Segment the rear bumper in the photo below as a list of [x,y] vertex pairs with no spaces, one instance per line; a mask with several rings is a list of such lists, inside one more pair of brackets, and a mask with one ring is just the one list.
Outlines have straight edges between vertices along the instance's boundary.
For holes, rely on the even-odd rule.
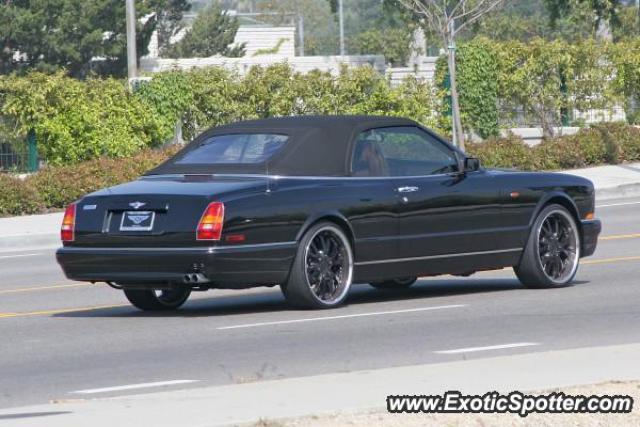
[[245,287],[253,285],[274,284],[285,282],[298,246],[296,242],[279,243],[212,247],[172,248],[102,248],[66,246],[59,249],[56,254],[57,260],[67,277],[72,280],[98,282],[114,282],[118,284],[140,285],[183,284],[185,274],[198,272],[204,274],[211,282],[211,287]]
[[581,220],[582,236],[582,251],[581,253],[583,257],[592,255],[595,251],[597,245],[598,237],[601,231],[602,227],[600,220]]

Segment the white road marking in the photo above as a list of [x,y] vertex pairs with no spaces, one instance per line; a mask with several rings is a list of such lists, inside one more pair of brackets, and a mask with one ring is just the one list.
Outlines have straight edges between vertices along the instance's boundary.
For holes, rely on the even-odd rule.
[[487,351],[505,349],[522,347],[535,346],[541,345],[538,343],[529,343],[525,342],[523,343],[515,343],[498,345],[481,347],[474,347],[455,349],[449,350],[435,351],[435,353],[440,354],[454,354],[474,352]]
[[467,304],[458,304],[454,305],[450,305],[426,307],[400,310],[376,312],[362,313],[346,315],[332,316],[287,320],[244,324],[230,326],[218,327],[217,330],[224,330],[257,327],[279,325],[299,323],[319,321],[362,317],[386,315],[410,313],[446,309],[467,307]]
[[158,387],[174,385],[194,383],[201,380],[173,380],[171,381],[167,381],[135,384],[119,386],[91,389],[73,391],[69,393],[76,394],[92,394],[131,390],[146,388]]
[[16,258],[21,257],[30,257],[35,256],[42,255],[42,253],[30,253],[28,254],[24,254],[6,255],[0,255],[0,259]]
[[617,203],[600,205],[596,205],[596,208],[602,208],[619,206],[623,206],[640,204],[640,201],[635,201],[637,202],[629,202]]

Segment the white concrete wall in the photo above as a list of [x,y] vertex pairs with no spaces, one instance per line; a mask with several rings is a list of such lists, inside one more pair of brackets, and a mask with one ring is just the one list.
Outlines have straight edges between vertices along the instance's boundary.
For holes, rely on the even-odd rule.
[[[510,129],[505,129],[501,130],[501,135],[506,136],[510,132],[522,138],[527,145],[534,146],[542,142],[543,134],[542,128],[512,128]],[[554,128],[555,136],[564,136],[576,134],[581,128],[577,127],[559,127]]]
[[385,66],[384,57],[380,55],[343,56],[324,56],[284,57],[280,55],[261,55],[254,57],[231,58],[221,57],[172,59],[143,57],[140,61],[140,67],[143,72],[157,72],[175,69],[184,70],[195,68],[219,66],[238,71],[242,76],[254,65],[266,66],[279,63],[289,63],[295,71],[305,73],[316,69],[337,74],[342,64],[351,67],[369,65],[381,73],[385,73]]
[[295,27],[264,27],[240,26],[237,32],[234,40],[234,44],[238,45],[242,43],[246,43],[245,56],[250,57],[254,56],[258,51],[275,48],[281,40],[283,40],[277,52],[272,55],[291,57],[295,56]]
[[414,76],[420,80],[425,80],[432,84],[434,82],[437,57],[418,57],[415,64],[413,66],[405,67],[389,67],[386,72],[390,79],[392,85],[399,85],[407,76]]

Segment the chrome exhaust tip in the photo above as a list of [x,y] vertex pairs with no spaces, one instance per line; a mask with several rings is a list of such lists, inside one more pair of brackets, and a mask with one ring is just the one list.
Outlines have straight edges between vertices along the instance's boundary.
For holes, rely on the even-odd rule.
[[204,274],[200,273],[190,273],[192,274],[188,274],[184,275],[184,282],[190,284],[203,284],[210,283],[210,281]]

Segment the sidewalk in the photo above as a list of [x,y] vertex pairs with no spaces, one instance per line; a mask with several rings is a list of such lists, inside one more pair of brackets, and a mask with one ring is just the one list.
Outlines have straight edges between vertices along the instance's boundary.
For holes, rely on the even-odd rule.
[[64,212],[50,214],[15,217],[4,218],[0,218],[0,253],[4,251],[16,251],[36,249],[43,249],[54,248],[60,246],[60,228]]
[[622,198],[627,197],[640,196],[640,163],[633,163],[621,165],[611,165],[572,170],[564,171],[564,173],[580,176],[589,179],[593,182],[596,189],[596,197],[598,201],[614,198]]
[[[362,411],[385,407],[387,395],[441,394],[449,390],[458,390],[466,394],[482,394],[493,390],[505,393],[513,391],[529,392],[577,385],[640,379],[640,343],[619,346],[586,348],[514,355],[427,365],[408,366],[248,383],[204,387],[147,394],[88,400],[78,399],[78,395],[61,395],[59,403],[0,410],[0,418],[4,427],[65,427],[86,426],[99,427],[147,425],[157,427],[169,426],[206,427],[252,423],[262,420],[261,425],[279,425],[271,420],[349,411]],[[605,388],[598,394],[608,394]]]
[[[7,251],[17,251],[34,249],[53,248],[59,246],[59,230],[63,215],[61,212],[52,214],[6,218],[0,218],[0,252]],[[562,172],[587,178],[593,182],[595,187],[598,201],[614,198],[619,198],[636,196],[640,197],[640,163],[613,166],[611,165],[582,169],[572,170]]]

